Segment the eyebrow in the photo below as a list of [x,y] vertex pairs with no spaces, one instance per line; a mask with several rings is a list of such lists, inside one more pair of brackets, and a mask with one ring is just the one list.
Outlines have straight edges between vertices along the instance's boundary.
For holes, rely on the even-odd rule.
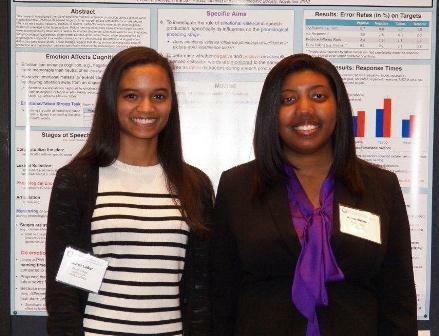
[[[141,90],[133,88],[125,88],[117,90],[122,93],[125,92],[133,91],[138,92],[136,91],[141,91]],[[166,88],[158,88],[153,90],[154,91],[161,91],[170,92],[170,90]]]
[[[328,86],[320,84],[316,84],[318,85],[314,85],[310,87],[309,86],[309,90],[315,89],[318,88],[326,88],[331,89]],[[293,92],[297,91],[297,89],[293,89],[287,88],[280,91],[283,92],[289,91]]]

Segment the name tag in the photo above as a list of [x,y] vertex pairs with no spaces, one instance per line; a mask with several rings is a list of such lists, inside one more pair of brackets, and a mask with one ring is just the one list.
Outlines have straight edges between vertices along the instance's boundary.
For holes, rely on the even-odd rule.
[[97,293],[100,289],[105,272],[108,266],[108,262],[106,260],[81,252],[70,247],[66,247],[63,258],[56,277],[56,281],[92,292]]
[[339,207],[340,225],[340,231],[344,233],[352,235],[360,238],[369,240],[379,244],[381,243],[380,217],[373,213],[344,206],[340,205]]

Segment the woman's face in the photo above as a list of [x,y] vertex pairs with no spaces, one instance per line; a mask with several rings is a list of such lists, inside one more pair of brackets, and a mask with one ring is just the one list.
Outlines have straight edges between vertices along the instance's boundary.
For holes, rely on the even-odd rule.
[[278,114],[279,135],[283,143],[284,151],[287,158],[296,155],[316,155],[314,154],[332,155],[332,143],[331,139],[336,125],[336,114],[337,106],[336,99],[328,80],[325,76],[317,72],[309,70],[305,70],[288,75],[285,79],[281,90],[281,103]]
[[121,145],[133,146],[147,144],[157,144],[158,135],[166,125],[170,114],[172,103],[171,84],[167,72],[161,66],[154,64],[144,64],[135,66],[128,69],[122,74],[118,87],[117,100],[117,112],[120,129],[120,140]]

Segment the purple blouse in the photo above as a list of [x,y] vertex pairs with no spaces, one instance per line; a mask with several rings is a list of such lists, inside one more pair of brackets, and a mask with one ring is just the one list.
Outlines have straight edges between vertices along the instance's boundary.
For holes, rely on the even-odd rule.
[[319,336],[320,332],[315,307],[328,305],[328,297],[325,282],[330,281],[339,281],[344,279],[344,275],[336,262],[330,243],[330,238],[332,230],[333,214],[333,204],[335,181],[331,170],[322,185],[319,198],[320,208],[315,209],[308,198],[295,173],[293,167],[286,165],[285,169],[289,179],[288,190],[289,205],[293,224],[300,241],[302,247],[300,255],[296,265],[292,287],[292,301],[299,312],[308,319],[306,336]]

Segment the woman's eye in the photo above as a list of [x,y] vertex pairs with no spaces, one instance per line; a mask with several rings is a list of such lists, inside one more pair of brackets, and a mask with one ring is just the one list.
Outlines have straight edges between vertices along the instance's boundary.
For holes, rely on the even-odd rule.
[[318,101],[322,101],[326,99],[326,95],[323,93],[314,93],[313,95],[313,99],[317,100]]
[[137,97],[138,96],[133,93],[129,93],[125,95],[125,98],[129,100],[135,100]]
[[162,102],[166,101],[169,97],[169,94],[167,92],[164,92],[160,93],[155,93],[152,97],[153,100],[157,102]]
[[167,96],[164,94],[155,94],[154,96],[153,94],[153,99],[157,101],[162,101],[166,100]]
[[295,102],[295,97],[289,96],[288,97],[284,97],[281,99],[281,103],[285,105],[291,104]]

